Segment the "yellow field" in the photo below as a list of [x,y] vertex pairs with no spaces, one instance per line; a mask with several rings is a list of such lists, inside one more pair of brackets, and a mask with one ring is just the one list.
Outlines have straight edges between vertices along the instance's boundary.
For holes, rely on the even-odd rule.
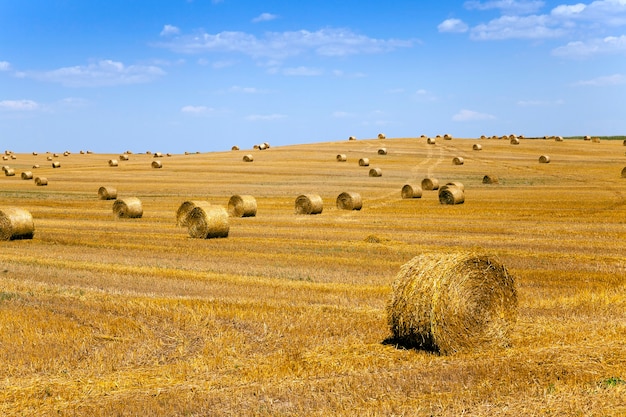
[[[114,168],[106,163],[120,154],[73,154],[56,158],[62,167],[53,169],[44,152],[2,162],[15,169],[16,177],[0,177],[0,205],[29,209],[35,221],[34,239],[0,242],[0,416],[202,416],[206,415],[475,416],[626,416],[626,179],[619,176],[626,162],[623,141],[523,140],[519,146],[504,140],[441,140],[430,146],[422,138],[346,141],[162,157],[163,169],[150,168],[154,158],[140,150]],[[390,336],[385,310],[393,281],[402,264],[421,253],[478,248],[498,257],[516,279],[520,307],[510,349],[488,348],[447,357],[385,343]],[[257,217],[230,218],[230,234],[224,239],[191,239],[185,229],[176,227],[176,209],[186,200],[206,200],[225,207],[233,194],[252,194],[258,202]],[[422,199],[400,199],[402,185],[428,177],[465,184],[465,204],[440,205],[436,191],[424,191]],[[117,187],[118,197],[140,197],[145,214],[139,219],[114,219],[111,201],[98,200],[97,190],[102,185]],[[296,196],[317,192],[325,200],[322,214],[311,216],[293,214]],[[334,201],[343,191],[360,192],[364,209],[357,211],[338,210]],[[19,175],[38,163],[32,174],[49,178],[49,186],[39,187]],[[482,184],[486,174],[498,176],[500,184]],[[370,167],[381,167],[382,177],[368,177]],[[453,157],[463,156],[465,165],[452,165]],[[552,159],[548,165],[537,162],[544,153]],[[369,168],[357,165],[362,157],[370,158]],[[252,164],[241,161],[248,152],[255,156]],[[337,162],[336,154],[347,154],[347,162]],[[482,151],[472,151],[472,144],[481,142]],[[384,145],[388,155],[376,154]]]

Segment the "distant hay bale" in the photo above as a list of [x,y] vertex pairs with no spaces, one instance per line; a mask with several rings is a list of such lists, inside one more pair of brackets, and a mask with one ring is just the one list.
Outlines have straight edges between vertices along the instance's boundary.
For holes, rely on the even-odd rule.
[[495,135],[494,135],[490,138],[493,139],[500,139]]
[[482,150],[482,145],[480,144],[474,144],[472,148],[473,150],[478,151]]
[[117,191],[114,187],[108,186],[100,186],[98,190],[98,196],[100,200],[113,200],[117,198]]
[[354,136],[349,136],[348,140],[350,141],[354,141],[358,139]]
[[359,193],[351,192],[343,192],[339,194],[336,200],[336,205],[338,209],[345,210],[361,210],[362,206],[362,199]]
[[268,149],[270,148],[270,143],[268,142],[263,142],[263,144],[267,150]]
[[591,140],[591,136],[587,135],[582,138],[586,141],[590,141]]
[[60,168],[61,164],[60,166],[60,162],[56,161],[52,162],[52,168]]
[[229,198],[228,204],[228,212],[231,217],[252,217],[256,216],[257,210],[257,203],[255,198],[251,195],[234,195]]
[[143,209],[141,200],[136,197],[130,197],[122,199],[117,199],[114,203],[112,208],[114,213],[116,217],[121,218],[141,218],[143,214]]
[[621,172],[621,176],[622,178],[626,178],[626,168],[625,166]]
[[541,155],[539,158],[539,163],[549,163],[550,161],[550,156],[546,155]]
[[453,158],[453,164],[456,165],[463,165],[464,163],[464,158],[462,157],[457,157]]
[[170,157],[173,155],[170,153],[166,153],[166,157]]
[[499,180],[497,176],[493,175],[485,175],[483,178],[482,183],[485,184],[498,184],[499,182]]
[[402,187],[401,191],[401,195],[402,199],[406,199],[421,198],[422,196],[422,188],[419,186],[410,184],[406,184]]
[[437,190],[439,187],[439,182],[437,179],[433,178],[424,178],[421,182],[421,186],[423,190]]
[[46,159],[48,161],[52,161],[53,157],[52,159],[52,156],[47,156]]
[[176,225],[180,227],[188,227],[188,217],[192,210],[196,207],[208,207],[212,205],[208,201],[200,200],[192,200],[183,202],[179,207],[176,213]]
[[254,158],[253,155],[249,154],[247,154],[243,156],[243,161],[246,162],[253,162]]
[[13,207],[4,207],[0,209],[0,240],[32,239],[34,235],[34,225],[33,218],[30,212],[24,209]]
[[305,214],[309,215],[316,214],[320,214],[323,210],[323,200],[319,195],[315,194],[305,194],[297,197],[295,201],[295,214]]
[[483,135],[481,135],[480,138],[482,140],[486,140],[487,138],[487,136]]
[[37,156],[39,154],[35,151],[33,151],[32,154],[33,156]]
[[87,150],[86,153],[89,154],[93,154],[93,151],[89,150]]
[[154,152],[153,157],[154,158],[159,158],[163,157],[163,154],[160,152]]
[[563,142],[563,137],[561,136],[555,136],[555,141],[558,142]]
[[192,209],[188,216],[187,221],[188,232],[190,237],[202,239],[219,238],[224,238],[228,237],[229,231],[229,217],[225,208],[220,206],[211,205],[209,206],[197,206]]
[[15,176],[15,170],[12,168],[9,168],[5,169],[5,176]]
[[119,156],[119,160],[122,161],[128,161],[129,159],[129,158],[128,154],[120,154]]
[[623,146],[626,146],[626,140],[623,141]]
[[336,160],[339,162],[343,162],[347,161],[347,155],[343,154],[339,154],[336,156]]
[[382,170],[379,168],[371,168],[369,171],[369,177],[381,177],[382,175]]
[[9,157],[13,160],[17,159],[17,156],[13,154]]
[[452,136],[451,135],[446,133],[445,135],[444,133],[443,139],[446,140],[452,140]]
[[3,166],[2,167],[2,171],[5,172],[6,172],[6,170],[10,169],[10,166],[6,165],[5,165]]
[[463,204],[465,200],[464,190],[458,187],[452,186],[444,186],[439,190],[438,194],[439,202],[445,205],[450,205]]
[[35,164],[31,167],[34,169],[36,169],[40,167],[40,165],[39,164]]
[[387,155],[387,149],[385,148],[379,148],[377,152],[379,156],[380,155]]
[[9,160],[9,157],[5,155],[3,157],[2,155],[2,160],[7,161]]
[[599,143],[601,142],[600,138],[596,137],[594,137],[593,139],[592,137],[592,142],[595,143]]
[[516,137],[510,139],[510,144],[515,145],[519,145],[520,143],[519,139]]
[[257,149],[262,150],[263,150],[267,149],[267,145],[264,143],[260,143],[262,144],[257,145]]
[[518,137],[518,136],[514,134],[511,134],[507,137],[510,139],[517,139]]
[[162,162],[157,160],[151,163],[151,167],[154,168],[158,169],[162,168]]
[[239,146],[235,145],[234,146],[233,145],[231,149],[232,151],[236,151],[240,150]]
[[383,133],[379,133],[378,135],[378,139],[386,139],[386,135]]
[[30,171],[23,171],[21,174],[22,181],[23,180],[28,180],[33,179],[33,173]]
[[59,154],[57,153],[53,153],[53,155],[52,156],[56,158],[57,157],[59,157]]
[[112,167],[117,167],[118,165],[118,160],[116,159],[110,159],[108,162],[109,166]]
[[369,166],[369,162],[370,163],[368,158],[360,158],[359,161],[359,166]]
[[412,259],[401,267],[392,286],[392,296],[386,308],[388,324],[395,340],[410,346],[435,351],[443,355],[494,347],[509,347],[509,337],[517,318],[517,295],[514,278],[497,258],[484,254],[454,252],[442,254],[422,254]]
[[434,138],[428,137],[427,140],[427,144],[436,144],[436,139]]
[[45,177],[37,177],[36,176],[35,181],[36,186],[47,186],[48,184],[48,179]]

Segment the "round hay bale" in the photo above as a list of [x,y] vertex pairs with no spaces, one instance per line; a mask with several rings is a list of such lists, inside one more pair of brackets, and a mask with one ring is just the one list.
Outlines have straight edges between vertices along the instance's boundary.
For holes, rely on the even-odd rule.
[[295,201],[295,214],[320,214],[323,210],[323,200],[319,195],[315,194],[305,194],[297,197]]
[[228,212],[230,216],[235,217],[252,217],[256,216],[257,210],[257,203],[255,198],[251,195],[232,195],[228,202]]
[[53,157],[52,159],[52,156],[47,156],[46,159],[48,161],[52,161]]
[[129,158],[128,154],[120,154],[118,159],[121,161],[128,161],[129,159]]
[[9,157],[13,160],[17,159],[17,156],[13,154]]
[[464,158],[462,157],[457,157],[453,158],[453,164],[456,165],[463,165],[464,163]]
[[482,140],[486,140],[487,138],[487,136],[483,135],[481,135],[480,138]]
[[539,158],[539,163],[549,163],[550,161],[550,157],[547,155],[541,155]]
[[482,150],[482,145],[480,144],[474,144],[472,148],[473,150],[478,151]]
[[401,197],[404,199],[421,198],[422,196],[422,188],[419,186],[410,184],[406,184],[402,187],[401,192]]
[[344,154],[339,154],[336,156],[336,160],[339,162],[343,162],[347,161],[347,156]]
[[129,198],[119,199],[115,201],[112,208],[115,215],[119,218],[141,218],[143,214],[143,209],[142,205],[141,200],[135,197],[127,197]]
[[381,177],[382,175],[382,170],[379,168],[371,168],[369,171],[369,177]]
[[379,133],[378,135],[378,139],[386,139],[386,135],[383,133]]
[[118,165],[118,160],[116,159],[110,159],[108,162],[109,166],[112,167],[117,167]]
[[267,145],[264,143],[260,143],[262,144],[257,145],[257,149],[262,150],[263,150],[267,149]]
[[60,162],[56,161],[52,162],[52,168],[60,168],[61,164],[60,166]]
[[154,152],[153,157],[154,158],[159,158],[163,157],[163,154],[160,152]]
[[498,184],[499,182],[499,180],[497,176],[493,175],[485,175],[483,178],[482,183],[485,184]]
[[446,140],[452,140],[452,136],[451,135],[446,133],[445,135],[444,133],[443,139]]
[[30,171],[23,171],[21,174],[22,181],[23,180],[28,180],[33,179],[33,173]]
[[519,145],[520,143],[519,139],[515,137],[510,139],[510,144],[515,145]]
[[56,158],[57,157],[59,157],[59,154],[57,153],[53,153],[53,155],[52,156]]
[[198,200],[194,200],[192,201],[186,201],[181,204],[178,209],[176,213],[176,225],[180,227],[188,227],[188,217],[192,210],[196,207],[202,207],[206,208],[212,205],[208,201]]
[[456,187],[464,191],[465,191],[465,188],[463,183],[456,181],[452,181],[454,182],[447,182],[444,186],[440,187],[440,190],[443,189],[451,187]]
[[427,137],[427,144],[434,144],[432,145],[436,144],[436,139],[434,138],[429,137],[428,139]]
[[361,210],[362,206],[362,199],[359,193],[352,192],[343,192],[336,198],[336,205],[338,209],[345,210]]
[[268,149],[270,148],[270,143],[268,142],[263,142],[263,144],[267,150]]
[[454,252],[442,254],[421,254],[402,266],[392,286],[392,295],[387,307],[387,321],[394,338],[398,341],[409,346],[430,350],[445,355],[489,347],[509,347],[509,335],[517,319],[517,294],[514,278],[497,258],[484,254]]
[[32,239],[34,232],[34,224],[32,216],[30,212],[24,209],[13,207],[0,208],[0,240]]
[[15,176],[15,170],[12,168],[7,168],[5,171],[5,176]]
[[172,153],[166,153],[166,157],[172,157]]
[[33,156],[37,156],[38,154],[38,152],[34,151],[32,153]]
[[590,141],[591,139],[592,138],[588,135],[587,135],[582,138],[586,141]]
[[31,167],[34,169],[36,169],[40,167],[40,165],[39,164],[35,164]]
[[464,190],[457,187],[451,186],[444,186],[439,190],[438,195],[439,200],[440,204],[449,205],[463,204],[465,200],[464,194]]
[[6,165],[5,165],[3,166],[2,167],[2,171],[5,172],[6,172],[6,170],[10,169],[10,166]]
[[562,136],[555,136],[555,141],[558,142],[563,142],[563,140]]
[[385,148],[382,148],[378,149],[377,153],[379,154],[377,155],[387,155],[387,149]]
[[151,163],[152,168],[158,169],[162,168],[162,162],[157,160]]
[[229,220],[227,210],[223,207],[210,205],[208,206],[197,206],[192,209],[187,218],[187,223],[189,236],[193,238],[207,239],[212,238],[223,238],[228,237],[229,231]]
[[621,172],[621,176],[622,178],[626,178],[626,167],[624,167]]
[[423,190],[437,190],[439,187],[439,182],[437,179],[433,178],[424,178],[421,182],[421,186]]
[[235,145],[234,146],[233,145],[231,149],[232,151],[236,151],[240,150],[239,146]]
[[35,181],[36,186],[47,186],[48,184],[48,179],[45,177],[37,177],[36,176]]
[[354,141],[358,139],[354,136],[349,136],[348,140],[350,141]]
[[8,156],[4,155],[2,156],[2,160],[6,161],[10,158]]
[[367,158],[360,158],[359,161],[359,166],[369,166],[369,159]]
[[594,137],[593,139],[592,137],[592,142],[595,143],[599,143],[601,142],[600,138],[596,137]]
[[108,186],[101,186],[98,190],[98,196],[100,200],[113,200],[117,198],[117,191],[114,187]]
[[243,161],[246,162],[253,162],[254,158],[253,159],[253,155],[249,154],[247,154],[243,156]]

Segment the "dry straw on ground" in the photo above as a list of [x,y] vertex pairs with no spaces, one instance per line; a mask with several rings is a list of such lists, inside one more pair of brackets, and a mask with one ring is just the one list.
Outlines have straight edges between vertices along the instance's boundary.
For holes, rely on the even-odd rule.
[[35,181],[36,186],[47,186],[48,184],[48,179],[45,177],[37,177],[36,176]]
[[319,195],[315,194],[305,194],[297,197],[295,201],[295,214],[320,214],[323,210],[323,200]]
[[196,207],[208,207],[212,205],[208,201],[200,200],[190,200],[182,203],[177,210],[176,215],[176,222],[177,226],[182,227],[188,227],[188,217],[192,210]]
[[253,155],[249,154],[247,154],[243,156],[243,161],[246,162],[253,162],[254,158],[253,159]]
[[422,188],[419,186],[410,184],[406,184],[402,187],[401,192],[401,197],[404,199],[421,198],[422,196]]
[[117,192],[116,188],[109,186],[100,186],[98,190],[98,196],[100,200],[112,200],[117,198]]
[[382,175],[382,170],[379,168],[371,168],[369,171],[369,176],[372,177],[381,177]]
[[347,161],[347,155],[345,154],[337,154],[336,159],[339,162],[343,162]]
[[439,182],[437,179],[433,178],[424,178],[421,182],[421,186],[423,190],[437,190],[439,187]]
[[462,157],[457,157],[453,158],[453,164],[456,165],[463,165],[464,163],[464,158]]
[[338,209],[347,210],[361,210],[362,206],[362,199],[359,193],[353,192],[343,192],[336,198],[336,205]]
[[387,306],[388,324],[395,339],[407,345],[435,351],[445,355],[459,352],[483,349],[493,346],[506,348],[509,344],[509,336],[517,318],[517,295],[514,279],[497,259],[485,254],[453,252],[444,254],[424,254],[414,258],[402,266],[393,285],[392,297]]
[[549,163],[550,161],[550,156],[546,155],[541,155],[539,158],[539,163]]
[[0,240],[28,239],[32,239],[34,232],[34,223],[31,213],[27,210],[15,207],[5,207],[0,209]]
[[379,156],[380,155],[387,155],[387,149],[385,148],[379,148],[377,152]]
[[151,163],[152,168],[162,168],[162,162],[157,160]]
[[463,204],[465,200],[464,189],[453,185],[444,185],[438,192],[438,196],[440,203],[446,205],[450,205]]
[[21,174],[21,178],[24,180],[28,180],[33,179],[33,173],[30,171],[23,171]]
[[498,184],[499,182],[499,180],[497,176],[488,174],[484,176],[482,182],[484,184]]
[[197,206],[192,209],[187,218],[187,224],[189,236],[193,238],[207,239],[212,238],[223,238],[228,237],[229,231],[229,217],[225,207],[209,205],[211,206]]
[[257,210],[257,203],[255,198],[251,195],[232,195],[228,202],[228,212],[230,216],[235,217],[252,217],[256,216]]
[[369,162],[369,158],[360,158],[359,161],[359,166],[369,166],[370,160]]
[[136,197],[127,197],[129,198],[119,199],[115,201],[112,208],[115,215],[119,218],[141,218],[143,214],[143,210],[142,203],[140,199]]

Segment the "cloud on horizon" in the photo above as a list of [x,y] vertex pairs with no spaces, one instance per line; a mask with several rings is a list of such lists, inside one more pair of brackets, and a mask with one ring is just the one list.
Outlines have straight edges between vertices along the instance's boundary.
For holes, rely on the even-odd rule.
[[457,114],[453,115],[452,120],[454,121],[463,122],[476,121],[493,120],[497,118],[490,114],[482,113],[465,109],[461,109]]

